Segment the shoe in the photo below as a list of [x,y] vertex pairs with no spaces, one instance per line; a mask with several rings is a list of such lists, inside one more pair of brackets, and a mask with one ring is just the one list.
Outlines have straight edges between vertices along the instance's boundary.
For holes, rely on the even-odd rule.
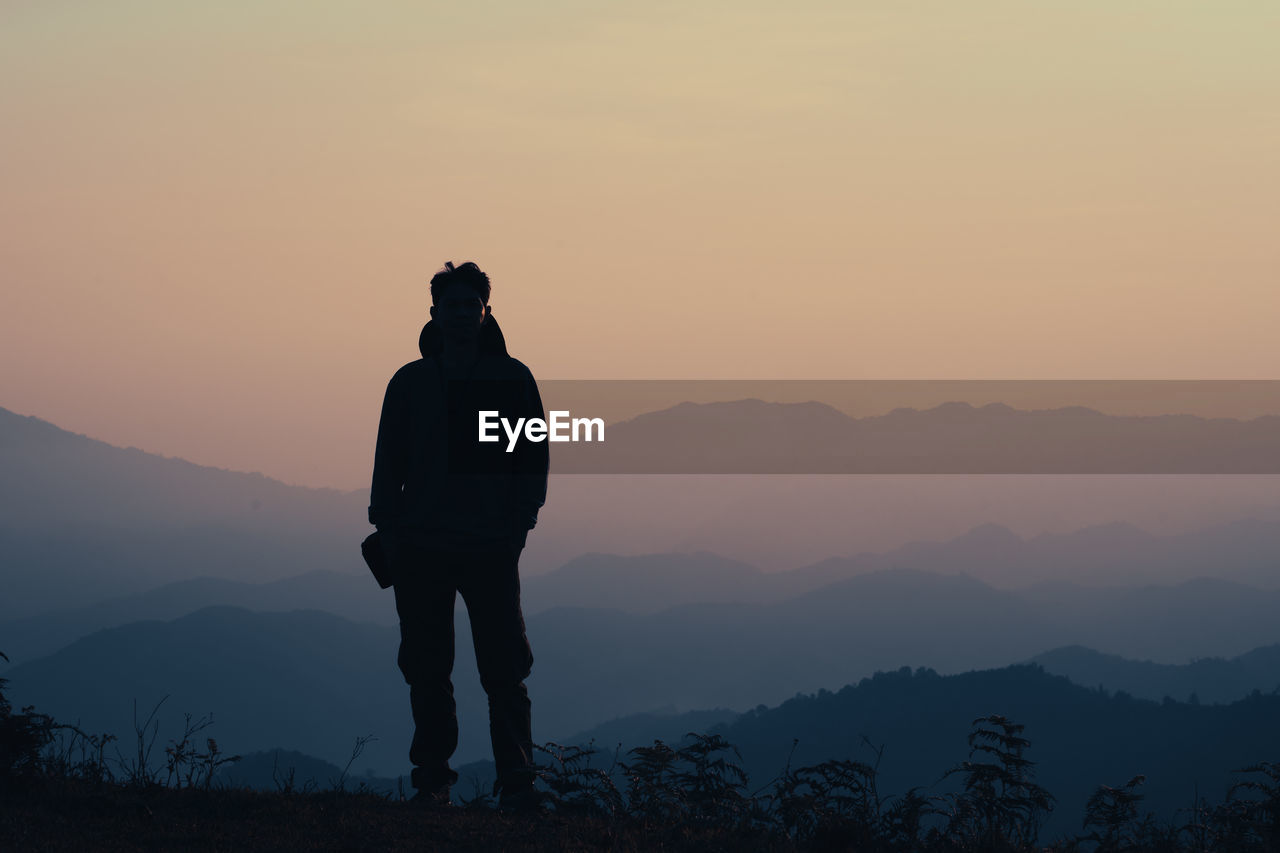
[[532,787],[532,786],[513,789],[505,789],[500,792],[498,805],[499,811],[519,813],[530,813],[540,811],[543,799],[543,794]]
[[455,805],[450,798],[450,787],[446,785],[432,789],[420,789],[408,802],[415,807],[430,809],[452,809]]

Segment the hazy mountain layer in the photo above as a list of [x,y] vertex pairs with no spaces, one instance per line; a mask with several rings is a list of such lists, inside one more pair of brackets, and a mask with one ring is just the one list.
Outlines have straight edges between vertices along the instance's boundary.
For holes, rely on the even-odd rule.
[[[1153,647],[1197,658],[1277,643],[1279,594],[1213,583],[1130,591],[1130,598],[1113,601],[1114,612],[1029,604],[1016,593],[993,589],[971,579],[897,570],[858,578],[771,605],[688,605],[649,615],[580,608],[555,608],[526,619],[536,662],[529,683],[539,738],[563,738],[620,716],[664,708],[746,708],[904,665],[927,665],[944,673],[1003,665],[1066,645],[1087,643],[1109,653],[1148,658]],[[167,709],[218,714],[219,736],[240,752],[278,747],[303,751],[332,762],[344,761],[355,736],[374,732],[381,740],[369,748],[369,764],[384,776],[400,773],[409,730],[406,690],[394,662],[399,633],[393,627],[359,624],[320,612],[257,613],[217,606],[168,622],[141,622],[92,634],[50,656],[15,666],[5,673],[17,702],[31,703],[95,729],[129,733],[134,699],[144,711],[168,693]],[[487,753],[487,729],[464,618],[458,618],[457,697],[464,720],[460,761]]]
[[[764,572],[752,565],[706,552],[628,556],[594,553],[579,556],[553,572],[524,577],[523,600],[527,615],[558,606],[618,609],[642,614],[693,603],[770,604],[849,579],[900,566],[947,574],[964,573],[994,586],[1014,586],[1023,600],[1040,608],[1062,608],[1097,623],[1099,613],[1121,621],[1107,630],[1121,630],[1129,603],[1148,594],[1120,588],[1124,584],[1165,584],[1195,577],[1199,570],[1221,577],[1254,580],[1253,586],[1274,590],[1280,573],[1280,524],[1246,520],[1175,536],[1156,537],[1128,524],[1110,524],[1063,535],[1045,534],[1025,540],[1000,525],[985,524],[947,542],[917,541],[887,552],[834,558],[786,572]],[[353,620],[395,624],[393,594],[378,589],[362,569],[359,573],[318,571],[258,585],[215,578],[196,578],[89,605],[0,623],[0,642],[14,661],[47,654],[89,632],[141,619],[173,619],[206,605],[226,604],[264,611],[304,608],[326,610]],[[1187,654],[1185,649],[1154,644],[1143,653],[1175,662]],[[1235,586],[1201,583],[1196,594],[1232,598]],[[1185,602],[1169,602],[1178,613],[1186,612]],[[1118,587],[1105,592],[1081,584]],[[1073,582],[1037,579],[1074,578]],[[1214,654],[1231,653],[1225,645]]]
[[[1273,722],[1280,709],[1280,694],[1256,695],[1222,706],[1191,705],[1170,700],[1158,703],[1081,687],[1036,666],[1025,665],[946,676],[924,669],[883,672],[833,693],[823,690],[739,715],[700,711],[677,715],[635,715],[563,740],[562,745],[595,745],[592,767],[615,770],[615,783],[625,791],[626,780],[618,764],[636,760],[628,750],[660,740],[675,747],[687,743],[685,732],[717,733],[739,750],[723,757],[748,771],[748,791],[766,791],[787,765],[794,769],[828,760],[855,760],[877,767],[878,794],[888,802],[913,787],[930,796],[958,789],[963,777],[944,775],[965,760],[991,761],[991,755],[970,755],[966,739],[976,718],[999,714],[1025,727],[1021,733],[1031,744],[1022,755],[1034,763],[1032,777],[1055,797],[1054,810],[1045,817],[1041,841],[1079,830],[1086,800],[1100,784],[1120,785],[1139,774],[1146,775],[1141,812],[1152,811],[1162,820],[1185,819],[1189,790],[1213,803],[1223,800],[1230,785],[1251,777],[1234,772],[1280,752],[1280,734]],[[459,766],[458,796],[473,796],[493,784],[492,762],[481,761]],[[337,768],[297,758],[299,767],[318,767],[320,778],[337,778]],[[256,755],[258,777],[271,781],[266,754]],[[553,764],[552,755],[538,752],[539,763]]]
[[[558,567],[587,551],[639,556],[657,551],[710,552],[768,569],[813,565],[811,586],[892,564],[973,574],[1001,585],[1042,579],[1119,583],[1174,580],[1207,574],[1276,587],[1276,530],[1264,523],[1280,521],[1274,478],[1262,477],[745,476],[583,477],[553,475],[549,498],[522,561],[527,578]],[[369,530],[365,520],[366,493],[296,488],[257,474],[241,474],[116,447],[59,429],[46,421],[0,412],[0,622],[82,607],[200,576],[262,583],[315,571],[362,572],[356,545]],[[912,540],[953,536],[996,519],[1023,531],[1065,530],[1124,519],[1165,533],[1236,521],[1244,515],[1260,519],[1256,526],[1224,530],[1215,542],[1197,536],[1174,542],[1121,528],[1090,542],[1055,533],[1044,540],[972,542],[971,552],[946,542],[904,555],[885,554]],[[694,599],[685,594],[662,598],[663,584],[649,584],[649,596],[627,596],[650,610]],[[746,602],[793,595],[798,574],[778,593],[755,591],[757,581],[732,584]],[[559,603],[604,604],[599,594],[579,601],[561,596]],[[831,554],[859,554],[825,562]]]
[[289,486],[258,474],[241,474],[112,446],[0,408],[0,578],[6,594],[0,600],[0,620],[16,619],[90,604],[129,593],[141,592],[167,582],[204,576],[249,581],[273,580],[316,569],[341,570],[360,566],[357,544],[365,529],[364,498],[358,494]]
[[1122,690],[1140,698],[1160,700],[1166,697],[1202,703],[1227,703],[1235,701],[1258,689],[1265,693],[1280,690],[1280,644],[1258,648],[1230,659],[1216,657],[1199,659],[1187,664],[1175,665],[1131,660],[1115,655],[1104,654],[1081,646],[1054,649],[1031,659],[1051,673],[1062,675],[1083,686],[1098,686],[1111,691]]
[[1024,756],[1036,763],[1035,779],[1059,799],[1053,816],[1046,826],[1051,834],[1079,829],[1087,797],[1101,784],[1120,786],[1137,774],[1146,774],[1144,807],[1171,819],[1176,809],[1190,806],[1195,792],[1217,803],[1237,776],[1230,771],[1280,755],[1280,695],[1255,696],[1222,706],[1151,702],[1085,688],[1029,665],[943,677],[929,671],[883,673],[842,690],[794,698],[778,707],[750,712],[717,730],[741,749],[753,783],[762,784],[780,772],[789,760],[794,767],[833,758],[850,758],[874,764],[876,757],[863,739],[884,750],[879,763],[881,795],[900,794],[912,786],[932,786],[946,771],[969,757],[966,737],[975,718],[998,713],[1026,726],[1022,734],[1032,743]]

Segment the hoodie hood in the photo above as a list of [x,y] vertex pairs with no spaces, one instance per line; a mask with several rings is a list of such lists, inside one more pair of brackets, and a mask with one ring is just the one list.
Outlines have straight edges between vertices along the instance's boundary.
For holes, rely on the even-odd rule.
[[[493,314],[489,314],[480,326],[477,344],[480,354],[496,354],[508,357],[504,336]],[[423,358],[431,357],[441,352],[443,348],[442,334],[432,319],[424,325],[419,337],[419,350]]]

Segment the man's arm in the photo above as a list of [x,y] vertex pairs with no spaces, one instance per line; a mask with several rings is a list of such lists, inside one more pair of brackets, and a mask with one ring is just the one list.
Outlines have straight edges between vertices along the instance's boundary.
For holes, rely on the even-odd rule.
[[389,382],[384,398],[378,432],[371,489],[371,501],[368,511],[369,522],[377,527],[397,521],[403,513],[403,489],[409,466],[408,417],[407,402],[400,373]]
[[[547,492],[549,465],[549,441],[545,440],[540,442],[522,441],[516,445],[517,458],[514,463],[516,478],[516,505],[518,530],[523,532],[534,528],[540,508],[544,505]],[[537,384],[530,372],[526,380],[520,383],[520,399],[517,417],[546,419]]]

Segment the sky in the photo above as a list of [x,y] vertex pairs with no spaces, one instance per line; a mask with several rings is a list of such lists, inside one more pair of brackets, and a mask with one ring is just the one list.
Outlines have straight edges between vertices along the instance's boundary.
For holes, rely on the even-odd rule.
[[513,353],[544,379],[1277,379],[1280,249],[1273,233],[1280,218],[1280,6],[1268,0],[877,2],[298,2],[229,0],[216,4],[8,0],[0,9],[0,406],[117,444],[315,486],[366,486],[381,397],[390,374],[412,358],[429,301],[426,282],[445,260],[476,260],[493,278],[492,304]]

